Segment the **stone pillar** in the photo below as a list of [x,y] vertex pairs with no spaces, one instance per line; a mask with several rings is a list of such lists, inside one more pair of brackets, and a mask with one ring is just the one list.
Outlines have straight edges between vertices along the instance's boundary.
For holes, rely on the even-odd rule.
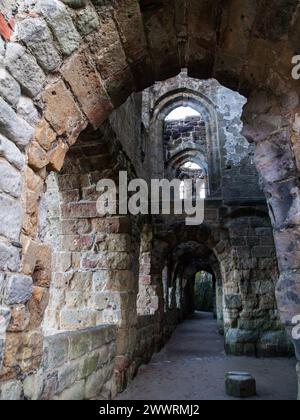
[[220,286],[217,282],[216,284],[216,306],[217,320],[219,333],[223,335],[224,333],[224,326],[223,307],[223,290],[222,283]]

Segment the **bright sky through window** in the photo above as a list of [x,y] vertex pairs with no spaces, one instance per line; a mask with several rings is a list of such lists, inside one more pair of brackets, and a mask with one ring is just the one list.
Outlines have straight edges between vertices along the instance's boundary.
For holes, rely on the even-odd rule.
[[199,116],[200,114],[189,106],[185,107],[181,106],[172,111],[166,118],[166,121],[178,120],[193,116]]
[[182,167],[184,169],[192,170],[196,171],[201,170],[200,164],[199,166],[197,163],[190,162],[185,163]]

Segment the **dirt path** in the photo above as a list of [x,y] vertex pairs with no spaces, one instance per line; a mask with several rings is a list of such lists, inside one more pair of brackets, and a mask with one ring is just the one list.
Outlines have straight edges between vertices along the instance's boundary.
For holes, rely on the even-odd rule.
[[223,349],[223,338],[218,334],[216,322],[210,314],[196,313],[193,319],[187,321],[180,325],[167,345],[160,353],[155,355],[149,365],[141,367],[137,378],[131,383],[126,391],[118,396],[117,400],[231,400],[224,393],[224,382],[225,374],[230,371],[237,371],[250,372],[257,379],[258,396],[253,399],[264,400],[295,400],[297,393],[297,383],[295,369],[296,361],[285,359],[261,359],[226,356]]

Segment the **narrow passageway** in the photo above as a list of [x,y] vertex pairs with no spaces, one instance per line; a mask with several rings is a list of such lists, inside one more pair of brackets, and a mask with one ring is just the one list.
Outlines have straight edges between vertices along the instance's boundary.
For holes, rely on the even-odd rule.
[[224,390],[225,374],[230,371],[237,371],[250,372],[257,379],[258,396],[252,399],[265,400],[295,400],[297,393],[297,385],[295,373],[295,359],[261,359],[242,357],[226,356],[223,347],[223,337],[218,334],[217,324],[210,313],[196,312],[191,319],[186,321],[179,326],[168,343],[160,353],[155,355],[149,365],[141,367],[137,378],[131,383],[126,391],[118,396],[117,400],[231,400],[232,398],[226,396]]

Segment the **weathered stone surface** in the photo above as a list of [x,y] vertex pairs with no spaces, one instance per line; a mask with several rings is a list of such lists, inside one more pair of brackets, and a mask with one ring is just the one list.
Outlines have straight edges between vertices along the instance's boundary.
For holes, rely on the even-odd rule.
[[48,305],[49,299],[49,291],[47,288],[34,286],[32,292],[32,297],[28,304],[28,308],[30,313],[30,328],[37,328],[41,326],[44,316],[45,311]]
[[1,242],[0,245],[0,270],[7,271],[17,272],[20,268],[20,249],[16,247]]
[[9,367],[13,369],[21,369],[22,372],[27,373],[31,372],[39,367],[40,365],[43,348],[43,336],[41,330],[31,330],[31,331],[20,333],[8,333],[6,336],[6,348],[4,360],[4,366]]
[[30,400],[39,400],[41,397],[43,390],[44,383],[43,370],[41,369],[35,373],[32,374],[27,376],[24,381],[23,384],[24,395],[25,399]]
[[[5,347],[5,340],[2,338],[0,338],[0,369],[2,369],[2,365],[4,353]],[[1,395],[1,390],[0,392],[0,397]]]
[[58,172],[62,169],[65,159],[65,157],[69,149],[68,145],[63,142],[59,142],[53,149],[50,154],[49,158],[48,169],[52,171]]
[[41,287],[49,287],[51,282],[52,274],[52,250],[50,246],[46,244],[40,244],[37,251],[35,255],[36,257],[36,262],[35,269],[33,275],[34,285]]
[[68,359],[69,342],[67,334],[60,334],[55,335],[46,337],[44,347],[44,365],[46,369],[52,370],[64,364]]
[[67,389],[60,395],[58,399],[61,400],[70,400],[75,401],[79,400],[79,401],[84,399],[84,394],[85,396],[84,389],[85,383],[84,381],[80,381],[80,382],[75,383],[71,388]]
[[12,75],[20,84],[23,90],[28,96],[33,97],[40,93],[43,87],[45,80],[45,76],[43,72],[31,54],[29,54],[23,46],[17,43],[10,43],[7,45],[6,52],[5,63],[7,67]]
[[20,172],[18,171],[5,160],[0,158],[0,191],[8,194],[15,198],[19,198],[21,194],[22,188],[22,181]]
[[32,141],[29,146],[28,151],[28,162],[29,166],[35,170],[39,170],[47,166],[47,165],[49,161],[48,155],[44,149],[36,142]]
[[104,370],[100,369],[88,377],[85,386],[85,398],[87,399],[91,399],[98,396],[100,393],[105,382]]
[[63,2],[64,3],[69,6],[74,8],[78,8],[83,7],[87,4],[87,0],[62,0]]
[[[115,151],[115,137],[105,130],[83,136],[67,158],[65,144],[72,145],[87,121],[79,116],[81,107],[95,127],[102,117],[96,96],[97,85],[93,65],[82,58],[71,56],[64,64],[64,70],[72,63],[73,69],[66,77],[68,88],[59,81],[52,97],[46,99],[47,117],[52,127],[41,129],[29,150],[29,162],[39,172],[37,177],[26,178],[24,232],[33,236],[39,234],[54,242],[53,248],[60,254],[59,246],[66,246],[68,257],[57,256],[60,273],[54,273],[55,283],[50,310],[54,328],[76,329],[94,325],[104,320],[130,325],[119,334],[118,348],[131,354],[117,358],[125,382],[136,368],[130,359],[136,335],[131,326],[136,324],[136,292],[139,267],[142,274],[139,281],[144,293],[140,310],[163,314],[162,267],[155,260],[164,259],[180,240],[206,244],[208,252],[190,247],[188,255],[206,261],[212,249],[220,255],[221,267],[214,261],[219,282],[223,276],[224,293],[218,301],[226,303],[223,314],[228,348],[238,354],[255,354],[260,345],[266,351],[273,351],[273,344],[281,327],[274,297],[274,288],[278,273],[271,235],[262,229],[252,217],[238,219],[233,233],[227,226],[228,220],[248,212],[258,214],[265,220],[266,208],[258,191],[257,177],[252,160],[255,145],[248,145],[240,135],[240,120],[234,115],[245,99],[234,94],[235,104],[229,106],[223,96],[225,90],[212,83],[192,81],[191,85],[178,83],[178,77],[167,83],[171,89],[162,87],[158,83],[151,89],[159,94],[150,98],[149,118],[162,97],[168,102],[170,90],[176,93],[190,89],[204,96],[213,92],[206,104],[216,104],[216,97],[222,98],[221,104],[207,113],[223,114],[219,128],[205,114],[205,123],[209,129],[203,145],[203,159],[208,151],[213,158],[209,175],[211,191],[223,196],[226,202],[209,209],[210,223],[216,223],[220,213],[226,213],[226,222],[207,239],[208,233],[190,234],[188,229],[178,231],[171,226],[169,240],[154,244],[154,255],[148,264],[138,256],[140,248],[139,227],[135,225],[129,242],[108,235],[131,228],[111,219],[87,220],[94,218],[95,180],[107,175],[114,177],[115,169],[130,163]],[[80,40],[71,18],[84,38],[84,49],[92,51],[114,104],[118,105],[135,89],[153,79],[162,80],[188,64],[189,73],[205,79],[217,75],[228,86],[234,86],[249,94],[253,87],[265,85],[268,90],[252,110],[249,120],[256,124],[249,139],[266,144],[257,145],[257,162],[267,191],[271,215],[277,224],[279,212],[293,234],[278,235],[281,268],[287,271],[278,288],[278,304],[286,322],[290,322],[292,313],[299,313],[299,275],[288,270],[298,268],[298,249],[294,226],[299,220],[299,199],[293,185],[296,174],[292,149],[289,144],[290,131],[288,125],[293,121],[293,151],[297,158],[299,126],[298,93],[290,84],[291,56],[298,47],[298,16],[295,4],[265,5],[264,14],[252,1],[226,2],[219,9],[214,2],[201,2],[197,0],[169,2],[151,2],[94,0],[101,24],[97,33],[98,18],[90,2],[88,7],[80,0],[65,0],[64,4],[77,9],[72,11],[56,0],[39,0],[41,15],[33,12],[34,0],[14,4],[20,11],[17,22],[25,18],[24,41],[45,71],[54,66],[52,37],[40,16],[44,14],[64,54],[75,52]],[[147,140],[147,124],[142,126],[131,97],[127,110],[118,111],[119,125],[116,134],[137,171],[144,175],[152,159],[157,173],[163,151],[151,148],[158,138]],[[142,360],[149,360],[152,350],[173,328],[167,319],[164,332],[150,317],[139,324],[138,352]],[[39,210],[46,171],[42,162],[45,151],[49,157],[48,170],[63,170],[63,193],[59,196],[59,188],[48,189],[54,201],[62,200],[62,214],[69,219],[59,223],[59,206],[50,205],[46,217],[43,199]],[[36,272],[35,285],[49,287],[51,270],[44,261]],[[57,372],[47,372],[45,395],[54,398],[58,385]],[[166,283],[169,296],[163,296],[170,312],[183,302]],[[10,231],[15,215],[2,218],[8,207],[0,209],[1,233]],[[112,149],[113,159],[109,162],[108,154],[101,158],[97,157],[103,135]],[[13,15],[7,8],[13,1],[3,0],[5,22]],[[32,126],[36,121],[36,113],[31,120],[27,111],[20,115]],[[99,364],[108,359],[108,348],[103,347]],[[15,337],[10,349],[22,349],[22,343]],[[181,260],[187,250],[181,248],[172,262]],[[40,298],[33,310],[41,320]],[[57,83],[59,72],[49,76],[49,82]],[[14,136],[14,141],[25,133],[24,126]],[[31,273],[36,262],[34,257],[26,272]],[[10,129],[1,123],[7,137],[11,138]],[[47,231],[49,218],[53,219],[53,230]],[[140,111],[140,96],[136,95],[136,109]],[[183,151],[186,131],[180,134]],[[213,143],[218,128],[220,144]],[[0,41],[0,55],[4,53],[4,43]],[[42,101],[37,98],[39,109],[44,109]],[[60,244],[56,239],[62,233],[64,237]],[[102,311],[97,312],[93,306],[94,301]],[[61,138],[56,141],[53,127]],[[164,227],[160,224],[158,231],[163,235]],[[278,99],[270,99],[272,90]],[[235,202],[245,200],[240,208]],[[89,80],[81,91],[82,81]],[[94,140],[97,145],[85,147]],[[27,346],[20,354],[30,352]],[[72,386],[70,393],[79,394]],[[36,146],[34,161],[31,153]],[[219,246],[215,247],[217,235]],[[93,271],[97,273],[91,281]],[[197,146],[195,141],[188,145]],[[136,76],[133,82],[131,72]]]
[[21,170],[24,168],[25,162],[25,158],[21,151],[16,147],[14,143],[4,137],[0,134],[0,156],[4,158],[18,169]]
[[226,295],[225,297],[226,307],[229,309],[241,309],[242,307],[242,300],[240,295]]
[[93,372],[97,370],[98,362],[99,358],[99,354],[97,352],[85,358],[84,358],[80,366],[80,371],[78,374],[78,379],[86,378],[86,377],[90,376]]
[[255,345],[258,340],[258,331],[254,330],[247,331],[247,330],[234,329],[230,329],[226,332],[225,339],[225,344],[226,352],[229,354],[240,355],[245,353],[249,355],[255,355]]
[[21,95],[21,90],[19,85],[15,80],[5,69],[0,67],[0,94],[2,97],[4,99],[13,106],[16,106],[18,102]]
[[256,383],[255,379],[250,375],[252,374],[233,372],[226,375],[226,391],[227,395],[238,398],[248,398],[256,396]]
[[0,38],[0,56],[4,56],[5,52],[5,46],[4,42],[2,38]]
[[0,388],[0,400],[7,401],[13,401],[22,399],[22,390],[23,392],[22,383],[19,381],[11,381],[7,382],[1,383]]
[[47,71],[52,71],[60,65],[61,61],[59,54],[54,45],[51,33],[48,27],[45,22],[41,19],[28,17],[18,23],[16,29],[17,34],[18,38],[26,44],[30,49],[34,56],[36,57],[37,61],[42,68]]
[[[11,312],[9,308],[4,306],[0,306],[0,338],[3,339],[5,335],[5,333],[9,324],[11,316]],[[1,365],[1,360],[0,363]]]
[[28,144],[32,137],[34,131],[32,127],[25,121],[16,115],[16,114],[2,98],[0,98],[0,125],[1,133],[18,145],[19,147],[24,148]]
[[288,336],[286,331],[269,331],[264,333],[263,333],[260,339],[257,344],[257,355],[260,357],[293,357],[295,352],[292,342]]
[[68,141],[72,144],[77,138],[82,129],[85,127],[86,123],[84,118],[75,102],[71,93],[66,87],[64,83],[60,81],[51,86],[44,92],[43,97],[46,106],[45,117],[56,131],[58,135],[68,135]]
[[40,120],[35,129],[34,139],[44,150],[49,151],[49,150],[56,139],[56,134],[52,129],[49,124],[46,120]]
[[86,309],[63,309],[60,314],[60,324],[62,329],[71,330],[75,330],[80,327],[85,328],[97,325],[96,324],[96,310]]
[[6,195],[0,193],[0,219],[2,222],[0,226],[0,234],[7,238],[15,241],[19,241],[20,231],[21,233],[22,218],[23,212],[21,203],[10,197]]
[[62,73],[65,79],[70,85],[73,91],[81,105],[90,122],[96,127],[100,126],[107,118],[112,110],[113,107],[103,87],[100,76],[96,71],[89,56],[83,53],[76,55],[75,54],[62,71]]
[[37,123],[39,119],[39,115],[37,110],[33,102],[30,98],[23,96],[22,95],[18,103],[17,110],[17,114],[22,118],[29,124],[34,127]]
[[76,25],[80,34],[83,36],[87,35],[98,28],[99,24],[99,19],[97,14],[95,10],[91,7],[87,6],[87,7],[79,11],[77,15],[76,21]]
[[7,330],[10,332],[21,332],[26,330],[29,324],[30,318],[29,316],[29,312],[25,304],[21,304],[19,305],[15,305],[11,307],[11,318],[10,323]]
[[37,10],[41,12],[44,16],[48,24],[51,28],[59,44],[64,55],[70,55],[73,51],[79,47],[80,40],[80,36],[76,30],[74,25],[70,14],[66,7],[60,2],[56,0],[39,0],[36,6]]
[[78,367],[77,363],[70,363],[64,365],[59,369],[58,374],[58,387],[57,392],[59,393],[71,387],[76,381],[78,373]]
[[20,275],[9,275],[7,279],[7,284],[6,289],[5,300],[6,304],[11,305],[25,303],[31,299],[32,295],[33,285],[32,278],[28,276]]

